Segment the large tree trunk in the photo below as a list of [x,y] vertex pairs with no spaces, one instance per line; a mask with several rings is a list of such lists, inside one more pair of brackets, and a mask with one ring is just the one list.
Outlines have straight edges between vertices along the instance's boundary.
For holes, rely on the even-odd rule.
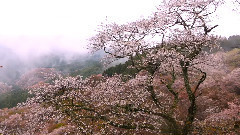
[[183,63],[185,64],[181,63],[183,75],[184,77],[184,84],[186,89],[186,93],[187,92],[190,103],[190,105],[188,109],[188,114],[182,130],[182,134],[185,135],[189,134],[191,132],[192,124],[194,120],[196,113],[197,108],[195,100],[196,100],[194,93],[192,92],[189,80],[188,74],[188,70],[189,62],[187,62]]

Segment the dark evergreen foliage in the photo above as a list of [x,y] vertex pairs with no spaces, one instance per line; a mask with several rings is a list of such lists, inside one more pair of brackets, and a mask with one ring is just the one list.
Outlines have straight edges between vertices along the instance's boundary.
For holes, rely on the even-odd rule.
[[138,71],[134,68],[135,69],[129,68],[127,67],[131,66],[131,61],[128,61],[123,64],[121,64],[121,63],[113,67],[111,67],[105,70],[103,73],[104,76],[108,76],[110,77],[114,75],[114,74],[118,74],[127,75],[135,76],[135,75]]
[[0,95],[0,109],[5,108],[11,108],[17,106],[18,103],[21,103],[26,101],[29,96],[30,98],[30,93],[29,95],[27,90],[23,90],[17,86],[13,86],[13,90],[7,92]]
[[220,40],[220,45],[225,51],[229,51],[235,48],[240,48],[240,35],[236,35],[232,36],[228,37],[230,38],[226,38],[221,41]]

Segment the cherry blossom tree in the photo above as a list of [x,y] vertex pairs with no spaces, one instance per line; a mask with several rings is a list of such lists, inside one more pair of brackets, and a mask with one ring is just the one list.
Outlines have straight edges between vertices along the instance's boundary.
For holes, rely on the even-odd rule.
[[[127,57],[132,60],[132,66],[140,71],[145,70],[149,73],[148,78],[147,91],[149,92],[156,107],[161,108],[163,103],[159,102],[159,97],[153,86],[154,77],[163,74],[170,74],[171,78],[170,81],[162,80],[161,81],[167,88],[174,98],[174,102],[170,109],[176,108],[179,100],[179,91],[173,89],[173,85],[178,77],[183,78],[185,90],[189,102],[188,113],[181,132],[173,115],[166,114],[162,111],[158,110],[158,112],[162,112],[161,115],[168,115],[161,117],[170,123],[169,127],[173,126],[176,129],[171,131],[175,134],[187,134],[189,133],[193,123],[197,109],[195,100],[200,84],[206,79],[206,73],[201,68],[203,64],[207,64],[208,53],[206,48],[210,49],[216,47],[216,37],[208,34],[218,25],[212,26],[208,24],[211,20],[211,15],[215,12],[220,1],[207,0],[199,0],[195,1],[187,0],[182,1],[165,1],[164,5],[159,7],[157,12],[149,19],[144,19],[124,25],[110,24],[103,27],[99,34],[92,38],[92,48],[97,50],[102,49],[108,54],[106,58],[112,61],[116,59]],[[139,59],[134,60],[134,56]],[[193,80],[197,82],[190,82]]]
[[121,58],[128,58],[132,64],[130,68],[134,68],[139,72],[131,79],[127,80],[121,75],[116,75],[112,77],[94,76],[84,79],[80,77],[66,77],[58,76],[52,77],[57,79],[49,84],[45,84],[31,91],[35,96],[27,101],[26,105],[39,104],[46,108],[54,108],[57,116],[62,116],[68,119],[77,125],[78,129],[84,134],[158,134],[163,133],[179,135],[181,134],[186,135],[191,133],[197,110],[196,99],[201,93],[199,88],[206,78],[206,67],[216,65],[209,53],[214,48],[218,47],[217,42],[217,37],[209,34],[211,31],[219,25],[211,25],[212,17],[221,1],[215,0],[171,0],[165,2],[158,7],[158,11],[151,17],[126,24],[119,25],[115,23],[111,24],[103,25],[98,34],[90,39],[90,47],[94,51],[103,49],[106,53],[105,63],[110,63]]

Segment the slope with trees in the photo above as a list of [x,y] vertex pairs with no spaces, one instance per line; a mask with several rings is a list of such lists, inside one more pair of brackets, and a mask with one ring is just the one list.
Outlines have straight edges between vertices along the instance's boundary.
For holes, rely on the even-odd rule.
[[0,109],[5,108],[11,108],[17,106],[18,103],[21,103],[26,101],[29,96],[30,98],[30,95],[29,95],[27,90],[23,90],[17,86],[15,86],[11,88],[12,89],[2,94],[0,94]]
[[[236,82],[239,78],[239,69],[234,69],[227,75],[223,63],[224,57],[223,53],[211,53],[215,48],[219,48],[218,42],[219,38],[211,34],[211,31],[219,25],[212,25],[211,20],[221,1],[215,0],[170,0],[164,2],[151,17],[126,24],[119,25],[114,23],[112,24],[103,25],[99,33],[90,39],[90,47],[93,51],[104,50],[106,54],[105,62],[110,63],[121,58],[128,58],[128,68],[134,69],[137,72],[130,79],[126,80],[122,74],[116,74],[114,75],[110,72],[109,76],[95,75],[84,79],[80,76],[72,77],[64,77],[60,75],[55,76],[56,80],[48,84],[44,84],[29,91],[36,96],[29,99],[23,106],[30,108],[34,106],[39,107],[39,118],[32,114],[28,116],[35,119],[27,125],[38,125],[38,122],[64,118],[74,125],[80,134],[172,134],[177,135],[200,134],[236,134],[240,133],[239,124],[240,119],[239,114],[239,96],[236,91],[229,92],[228,83]],[[21,129],[17,129],[13,132],[22,132]],[[233,84],[238,87],[238,83]],[[8,132],[6,127],[4,132]]]
[[233,35],[235,36],[231,36],[228,38],[223,39],[220,41],[220,45],[225,51],[229,51],[235,48],[240,48],[240,35]]
[[[51,106],[55,106],[57,110],[71,119],[75,122],[82,133],[92,133],[99,132],[112,133],[116,132],[123,133],[129,133],[133,132],[140,133],[148,133],[157,134],[162,132],[176,134],[188,134],[191,132],[197,111],[196,99],[199,94],[199,88],[206,78],[205,66],[214,63],[212,58],[204,48],[211,49],[217,47],[217,37],[209,34],[217,25],[208,25],[210,18],[218,6],[219,1],[208,0],[208,1],[199,0],[197,1],[171,1],[165,2],[151,18],[141,20],[124,25],[112,24],[106,25],[96,36],[91,39],[91,47],[95,50],[103,49],[107,54],[107,60],[111,62],[117,59],[126,57],[131,60],[131,67],[139,71],[139,75],[133,79],[126,82],[122,82],[121,75],[116,75],[110,78],[98,78],[83,80],[78,77],[74,78],[70,77],[57,81],[55,85],[49,86],[45,86],[39,90],[34,91],[36,95],[40,95],[30,101],[41,102],[43,101]],[[179,113],[181,108],[186,110],[186,115],[181,117]],[[184,109],[180,104],[182,99],[188,105]],[[181,81],[179,88],[173,87],[177,80]],[[155,83],[161,85],[162,89],[157,89]],[[180,94],[186,95],[184,99],[180,98]],[[136,61],[132,57],[140,57]],[[157,77],[160,82],[155,81]],[[53,95],[53,98],[48,95]]]

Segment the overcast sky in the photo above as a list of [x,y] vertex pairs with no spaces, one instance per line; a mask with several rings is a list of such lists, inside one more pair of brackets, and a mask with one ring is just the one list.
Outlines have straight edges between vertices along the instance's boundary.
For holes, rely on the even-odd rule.
[[[107,15],[108,20],[117,22],[118,23],[130,22],[150,15],[156,8],[160,0],[0,0],[0,46],[6,46],[13,49],[14,52],[27,56],[31,52],[39,53],[46,52],[53,49],[56,50],[61,50],[79,52],[84,52],[87,43],[87,39],[95,34],[99,24],[105,21]],[[240,34],[240,15],[236,13],[232,12],[232,8],[228,6],[224,6],[226,7],[221,9],[218,23],[220,26],[216,30],[223,36],[227,36]]]

